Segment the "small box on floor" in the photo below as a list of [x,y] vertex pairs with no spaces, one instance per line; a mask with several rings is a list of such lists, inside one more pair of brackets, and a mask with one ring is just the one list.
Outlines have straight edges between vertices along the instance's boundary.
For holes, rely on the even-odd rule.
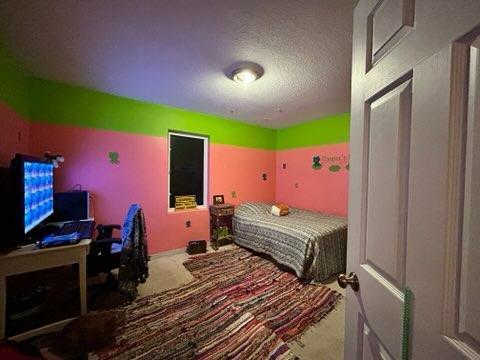
[[186,252],[191,255],[195,254],[206,253],[207,249],[206,250],[207,242],[204,240],[197,240],[193,241],[189,241]]

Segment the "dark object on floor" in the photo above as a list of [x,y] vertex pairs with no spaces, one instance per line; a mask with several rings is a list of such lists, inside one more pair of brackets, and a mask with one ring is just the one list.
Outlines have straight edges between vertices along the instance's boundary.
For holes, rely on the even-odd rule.
[[265,359],[271,354],[277,354],[277,358],[294,359],[286,342],[298,338],[306,329],[326,316],[334,307],[341,297],[339,293],[325,286],[304,284],[293,274],[282,271],[271,262],[248,251],[239,248],[195,257],[183,263],[196,279],[191,282],[177,288],[140,298],[125,308],[127,320],[124,327],[117,330],[114,344],[97,352],[99,358],[124,359],[154,356],[160,359],[181,359],[202,358],[208,354],[208,359],[227,359],[234,354],[250,354],[252,358]]
[[131,301],[135,299],[137,295],[137,287],[139,283],[144,283],[148,277],[148,264],[149,258],[148,253],[146,232],[144,216],[142,208],[137,204],[132,204],[129,209],[124,222],[121,239],[112,237],[113,229],[120,229],[120,225],[101,225],[97,226],[98,236],[96,240],[92,242],[89,256],[87,258],[87,270],[89,276],[97,275],[101,272],[108,273],[115,268],[119,268],[118,283],[118,289]]
[[9,332],[14,334],[22,332],[25,326],[31,328],[39,325],[39,313],[45,304],[46,298],[46,288],[38,286],[32,289],[29,289],[19,294],[13,296],[9,296],[7,302],[7,319]]
[[233,243],[233,236],[229,235],[231,236],[226,235],[228,236],[220,237],[216,242],[216,246],[218,250],[218,247],[229,245]]
[[27,360],[42,359],[36,347],[35,346],[16,343],[12,342],[2,341],[0,344],[0,359],[17,360]]
[[81,316],[67,324],[64,329],[60,332],[56,338],[56,343],[53,352],[60,350],[63,354],[74,355],[80,355],[100,349],[113,343],[114,339],[114,334],[118,328],[125,324],[125,312],[122,310],[112,310],[110,311],[94,312]]
[[196,240],[192,241],[189,241],[186,252],[191,255],[195,254],[206,253],[207,249],[206,248],[207,244],[205,240]]

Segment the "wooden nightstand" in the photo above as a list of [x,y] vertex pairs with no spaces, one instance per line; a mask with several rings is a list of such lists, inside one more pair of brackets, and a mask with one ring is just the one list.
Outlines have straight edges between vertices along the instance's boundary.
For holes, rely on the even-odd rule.
[[234,205],[230,204],[221,204],[217,205],[209,205],[210,215],[210,235],[211,245],[213,249],[218,250],[219,246],[230,244],[233,242],[232,225],[232,219],[234,212]]

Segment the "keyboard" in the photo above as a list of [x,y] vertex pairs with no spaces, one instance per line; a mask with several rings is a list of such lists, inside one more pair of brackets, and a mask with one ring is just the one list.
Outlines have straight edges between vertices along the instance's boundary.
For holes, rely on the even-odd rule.
[[94,221],[72,221],[63,224],[60,229],[55,235],[57,236],[62,235],[66,235],[78,232],[79,234],[79,239],[86,239],[91,237],[94,231]]
[[92,237],[94,230],[94,221],[70,221],[72,222],[65,223],[57,230],[53,233],[44,237],[40,244],[39,244],[41,248],[66,245],[75,244],[84,239],[88,239]]

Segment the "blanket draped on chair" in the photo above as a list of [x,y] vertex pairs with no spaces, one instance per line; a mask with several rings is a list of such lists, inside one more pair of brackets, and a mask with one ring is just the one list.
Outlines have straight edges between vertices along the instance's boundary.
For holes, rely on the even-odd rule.
[[123,227],[122,237],[123,242],[118,279],[118,289],[130,300],[134,300],[138,294],[137,287],[139,283],[144,283],[148,276],[148,263],[149,259],[144,214],[142,208],[137,204],[132,204],[129,209]]

